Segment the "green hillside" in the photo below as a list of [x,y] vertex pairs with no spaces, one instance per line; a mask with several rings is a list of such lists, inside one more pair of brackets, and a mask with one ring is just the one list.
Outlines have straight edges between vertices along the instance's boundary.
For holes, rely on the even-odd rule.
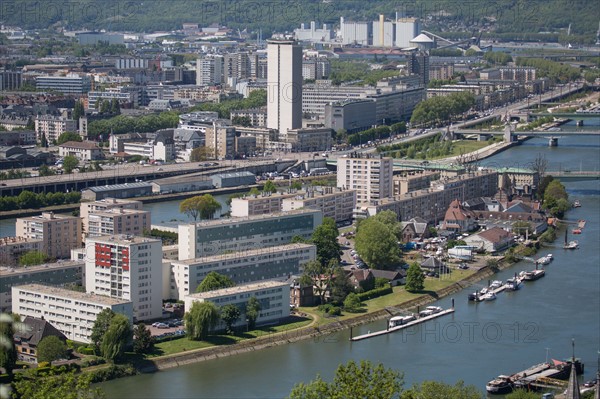
[[476,32],[490,28],[498,32],[513,33],[565,32],[571,23],[571,34],[576,36],[583,35],[595,38],[600,18],[600,8],[596,1],[582,0],[484,0],[466,1],[448,0],[403,2],[395,0],[223,0],[139,0],[135,1],[93,0],[81,0],[77,2],[59,2],[55,0],[37,0],[37,9],[28,2],[15,2],[14,9],[5,8],[0,15],[0,22],[12,25],[16,24],[28,28],[43,29],[52,26],[60,26],[72,29],[105,29],[131,31],[171,30],[180,29],[183,22],[197,23],[203,26],[218,23],[234,29],[246,29],[250,32],[262,29],[265,36],[274,31],[289,31],[312,20],[333,24],[338,23],[340,15],[349,20],[375,20],[378,14],[383,13],[391,19],[396,11],[421,18],[432,16],[427,22],[427,28],[438,32],[453,31]]

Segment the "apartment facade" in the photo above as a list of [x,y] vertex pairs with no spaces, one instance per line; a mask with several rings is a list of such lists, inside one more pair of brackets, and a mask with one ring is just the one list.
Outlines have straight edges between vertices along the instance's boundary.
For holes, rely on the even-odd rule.
[[400,220],[407,220],[418,217],[433,223],[443,220],[446,211],[453,200],[458,199],[462,202],[472,198],[493,196],[497,192],[498,172],[485,170],[475,173],[465,174],[452,178],[447,178],[434,183],[430,188],[411,192],[392,198],[379,200],[365,207],[364,216],[372,216],[379,212],[386,210],[391,210],[395,212]]
[[393,176],[393,195],[395,196],[405,194],[409,192],[429,188],[431,182],[440,179],[440,173],[431,171],[422,171],[420,172],[414,172]]
[[315,228],[322,224],[322,211],[306,209],[284,213],[278,213],[270,215],[260,215],[243,218],[219,219],[178,225],[179,241],[179,259],[184,260],[216,255],[224,253],[276,246],[290,243],[294,236],[300,236],[309,239]]
[[95,237],[103,235],[135,235],[140,236],[151,229],[151,215],[150,211],[125,209],[118,208],[100,212],[96,212],[92,213],[87,216],[87,229],[85,233],[87,237]]
[[37,136],[37,140],[40,141],[42,136],[45,136],[49,143],[56,141],[61,134],[67,132],[73,132],[77,131],[77,126],[76,121],[63,117],[48,115],[40,115],[35,118],[35,129]]
[[205,145],[214,159],[232,159],[235,153],[235,149],[236,129],[231,126],[226,126],[213,123],[213,127],[206,128],[205,135]]
[[32,266],[26,268],[20,267],[15,268],[0,266],[0,312],[6,312],[12,310],[12,287],[19,285],[33,283],[51,284],[55,286],[76,285],[83,286],[84,265],[84,261],[64,261],[61,262]]
[[0,265],[5,266],[13,266],[18,264],[20,256],[31,251],[42,251],[42,240],[38,239],[30,239],[16,236],[18,237],[4,237],[0,238]]
[[[246,325],[245,307],[248,301],[251,297],[255,297],[262,306],[255,324],[259,325],[271,322],[276,322],[289,316],[290,314],[290,286],[288,282],[267,281],[244,285],[201,293],[197,293],[185,296],[184,301],[185,305],[185,309],[190,309],[194,302],[213,302],[218,308],[227,304],[232,304],[238,307],[241,311],[241,315],[238,320],[234,325],[234,327]],[[221,321],[215,328],[215,330],[221,330],[226,327]]]
[[182,261],[171,262],[171,298],[183,299],[187,295],[194,293],[207,274],[213,271],[227,276],[234,281],[237,285],[272,279],[286,279],[291,275],[299,274],[303,264],[316,259],[316,246],[307,244],[288,244],[272,247],[262,248]]
[[97,143],[89,141],[78,142],[76,141],[69,141],[59,145],[59,154],[61,157],[70,156],[74,156],[78,159],[82,161],[98,160],[103,158],[102,150],[98,147]]
[[283,198],[281,208],[283,212],[287,212],[304,208],[309,209],[315,209],[320,210],[323,214],[323,218],[328,217],[333,219],[337,222],[341,222],[351,220],[353,215],[353,211],[356,206],[356,191],[350,189],[344,190],[337,188],[325,187],[323,193],[312,191],[301,193],[297,193],[291,197]]
[[392,177],[393,177],[393,158],[338,158],[337,169],[337,187],[347,189],[356,190],[356,198],[357,204],[369,203],[374,200],[379,200],[385,198],[392,197],[393,193]]
[[125,300],[75,291],[57,287],[53,287],[35,283],[16,286],[12,286],[12,312],[19,315],[23,318],[27,316],[44,319],[65,335],[68,339],[85,343],[91,343],[92,328],[99,313],[105,309],[111,309],[113,312],[123,314],[132,322],[133,307],[131,302]]
[[83,94],[89,92],[91,88],[91,81],[89,76],[81,75],[83,76],[75,75],[69,75],[67,76],[40,76],[36,77],[36,87],[37,91],[53,90],[65,94]]
[[267,215],[282,212],[282,201],[286,198],[290,198],[296,196],[296,193],[266,193],[264,192],[258,195],[252,195],[240,198],[233,198],[231,202],[231,217],[245,217],[257,215]]
[[80,207],[80,216],[82,220],[82,225],[84,234],[89,231],[88,222],[87,223],[89,214],[103,212],[113,209],[118,209],[143,210],[143,203],[140,201],[124,199],[108,198],[99,200],[90,202],[81,202]]
[[86,279],[86,291],[100,295],[108,296],[133,303],[133,316],[135,321],[140,321],[160,318],[162,313],[163,268],[162,261],[162,243],[160,239],[152,239],[134,236],[101,236],[86,239]]
[[70,249],[82,247],[82,229],[81,218],[67,215],[57,215],[52,212],[43,212],[41,215],[16,219],[16,236],[34,240],[42,240],[42,252],[52,258],[70,258]]
[[280,134],[285,133],[290,129],[302,128],[302,85],[303,81],[302,74],[302,47],[292,40],[267,40],[268,77],[267,102],[267,127],[278,130]]

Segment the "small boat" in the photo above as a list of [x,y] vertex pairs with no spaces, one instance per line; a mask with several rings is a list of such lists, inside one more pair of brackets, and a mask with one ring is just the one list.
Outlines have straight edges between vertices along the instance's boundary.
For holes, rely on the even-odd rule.
[[526,272],[522,272],[522,277],[524,281],[534,281],[544,276],[545,276],[545,270],[543,269],[537,269],[535,270]]
[[573,204],[573,207],[576,208],[581,207],[581,205],[579,201],[580,200],[575,200]]
[[488,289],[489,288],[486,287],[482,288],[479,292],[480,295],[484,295],[488,293]]
[[494,280],[490,285],[489,288],[494,289],[500,288],[503,284],[502,285],[502,281],[498,280]]
[[520,289],[522,284],[521,279],[517,278],[518,277],[514,277],[509,279],[508,279],[506,283],[506,290],[511,291],[515,291]]
[[427,306],[426,309],[432,311],[434,313],[438,313],[444,310],[443,309],[443,308],[436,306]]
[[553,254],[550,253],[545,256],[552,261],[553,259]]
[[413,314],[408,316],[398,316],[392,317],[389,321],[389,328],[392,328],[400,326],[408,323],[411,321],[416,320],[416,318]]
[[574,229],[572,231],[573,234],[581,234],[582,232],[582,230],[578,228]]
[[493,380],[489,381],[486,385],[486,391],[491,394],[506,394],[512,392],[514,385],[510,377],[505,375],[501,375]]
[[482,299],[485,301],[491,301],[497,299],[497,297],[495,293],[494,292],[490,292],[482,296]]
[[547,257],[548,256],[545,256],[540,258],[535,262],[538,264],[544,265],[548,265],[552,259]]
[[479,295],[479,293],[478,292],[475,292],[468,294],[468,300],[471,301],[478,301]]
[[566,249],[578,249],[579,247],[578,241],[574,240],[572,240],[567,244],[565,244],[563,248]]

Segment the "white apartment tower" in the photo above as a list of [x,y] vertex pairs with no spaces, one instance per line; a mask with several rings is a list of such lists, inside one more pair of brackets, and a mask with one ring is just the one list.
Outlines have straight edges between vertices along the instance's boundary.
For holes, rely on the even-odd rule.
[[341,188],[356,190],[357,195],[356,200],[357,204],[362,204],[369,203],[373,200],[377,200],[393,196],[393,158],[338,158],[337,171],[337,186]]
[[267,94],[268,98],[267,113],[267,127],[278,130],[280,135],[285,135],[289,129],[302,128],[302,47],[292,40],[277,40],[273,39],[267,41],[268,76],[268,83]]
[[87,292],[133,302],[133,314],[135,321],[140,321],[160,318],[162,314],[163,273],[162,258],[162,243],[160,239],[152,239],[134,236],[103,236],[86,239],[85,278]]
[[224,60],[223,56],[218,55],[214,55],[197,59],[196,70],[196,86],[215,85],[220,85],[223,81],[223,68]]

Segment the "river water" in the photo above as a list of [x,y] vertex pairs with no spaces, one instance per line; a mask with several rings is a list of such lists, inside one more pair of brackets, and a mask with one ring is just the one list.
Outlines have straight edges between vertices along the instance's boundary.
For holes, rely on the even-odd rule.
[[[181,367],[160,372],[121,379],[100,384],[110,398],[281,398],[287,395],[295,383],[311,381],[317,373],[327,380],[331,379],[338,364],[353,360],[366,359],[405,372],[405,387],[431,378],[453,384],[460,379],[484,391],[486,382],[497,375],[516,372],[548,358],[563,359],[571,355],[571,340],[576,339],[576,353],[586,364],[585,379],[591,379],[596,373],[597,352],[600,348],[600,272],[600,182],[593,181],[566,183],[571,200],[578,199],[583,206],[568,212],[568,220],[586,219],[587,223],[582,235],[578,236],[581,249],[569,252],[562,249],[562,236],[554,245],[539,252],[537,256],[552,253],[555,259],[548,267],[544,279],[529,283],[520,291],[500,294],[496,301],[474,304],[467,301],[468,289],[455,294],[456,312],[413,329],[353,343],[349,342],[350,331],[340,332],[318,340],[309,340],[268,349]],[[541,154],[549,160],[548,170],[570,169],[596,170],[600,169],[600,139],[596,137],[571,137],[559,139],[559,147],[549,148],[546,140],[535,139],[485,160],[483,165],[524,166]],[[504,280],[519,271],[533,269],[533,263],[523,261],[498,274],[495,278]],[[384,321],[354,329],[354,335],[385,328]],[[438,306],[448,307],[452,298],[439,300]]]

